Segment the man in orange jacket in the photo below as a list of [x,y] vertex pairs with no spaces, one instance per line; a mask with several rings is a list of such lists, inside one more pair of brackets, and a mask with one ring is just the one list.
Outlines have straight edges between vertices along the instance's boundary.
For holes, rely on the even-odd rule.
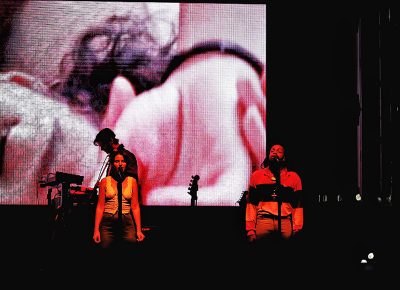
[[264,161],[260,169],[253,172],[250,180],[249,191],[247,199],[246,212],[246,229],[248,240],[251,242],[269,237],[276,234],[285,240],[289,240],[294,234],[303,228],[303,210],[301,202],[302,186],[301,179],[297,173],[293,171],[288,171],[286,164],[285,148],[282,145],[276,144],[271,147],[268,157]]

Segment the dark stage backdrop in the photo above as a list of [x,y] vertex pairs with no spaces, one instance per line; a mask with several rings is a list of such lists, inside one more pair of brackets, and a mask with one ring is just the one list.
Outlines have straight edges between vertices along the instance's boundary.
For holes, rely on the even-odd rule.
[[305,215],[305,228],[308,238],[324,243],[320,230],[327,230],[324,254],[334,249],[352,248],[347,255],[353,255],[357,264],[363,259],[367,260],[366,270],[370,269],[372,274],[375,266],[367,257],[368,252],[374,252],[381,269],[390,270],[390,261],[397,251],[395,244],[397,240],[390,228],[396,223],[388,216],[394,216],[398,206],[397,197],[399,181],[398,143],[397,138],[399,127],[398,95],[399,85],[393,80],[398,78],[399,56],[394,52],[399,46],[399,12],[396,6],[389,3],[371,3],[367,5],[358,0],[348,3],[334,1],[321,3],[313,2],[292,3],[290,7],[274,2],[268,8],[267,66],[268,70],[267,137],[268,143],[287,143],[289,165],[301,175],[306,196]]
[[303,187],[310,202],[318,203],[325,195],[330,203],[336,203],[338,195],[345,202],[353,201],[357,190],[357,113],[354,108],[357,101],[356,86],[356,36],[359,8],[351,5],[342,6],[334,3],[299,3],[291,5],[290,9],[277,3],[272,3],[268,11],[268,43],[267,47],[268,65],[267,83],[268,91],[267,139],[269,143],[286,143],[289,166],[300,174],[303,180]]
[[359,1],[348,3],[302,3],[292,4],[290,9],[281,4],[273,3],[268,7],[268,39],[267,43],[268,69],[267,137],[268,143],[282,142],[288,146],[288,159],[292,168],[299,172],[310,202],[335,206],[343,204],[357,204],[356,197],[364,204],[394,205],[399,184],[399,155],[397,151],[399,123],[398,98],[399,85],[396,81],[399,58],[396,52],[399,45],[399,10],[391,3],[372,3],[368,5]]

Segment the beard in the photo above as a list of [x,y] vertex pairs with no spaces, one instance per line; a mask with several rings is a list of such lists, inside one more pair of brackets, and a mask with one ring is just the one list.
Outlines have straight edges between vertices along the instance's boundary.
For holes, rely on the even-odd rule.
[[280,170],[285,167],[286,167],[286,162],[283,158],[283,160],[276,157],[269,159],[269,168],[274,175],[277,179],[280,177]]

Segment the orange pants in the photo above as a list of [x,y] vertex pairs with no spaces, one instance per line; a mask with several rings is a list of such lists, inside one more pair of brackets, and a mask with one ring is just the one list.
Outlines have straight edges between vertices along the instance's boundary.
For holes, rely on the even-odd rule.
[[266,238],[276,234],[281,237],[286,240],[290,239],[292,235],[292,221],[291,217],[287,217],[281,218],[281,234],[279,235],[278,228],[278,223],[279,221],[277,216],[269,215],[268,216],[262,215],[258,215],[256,225],[256,234],[257,240]]

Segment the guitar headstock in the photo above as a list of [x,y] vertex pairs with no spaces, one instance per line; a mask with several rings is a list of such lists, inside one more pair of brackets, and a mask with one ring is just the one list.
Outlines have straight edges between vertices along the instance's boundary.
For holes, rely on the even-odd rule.
[[240,198],[239,199],[236,203],[238,203],[240,207],[244,207],[246,205],[247,201],[246,198],[247,200],[248,191],[243,191],[241,194]]
[[189,184],[188,191],[189,189],[188,194],[192,196],[193,199],[197,199],[198,184],[198,180],[200,179],[199,175],[192,175],[191,178],[191,180]]

